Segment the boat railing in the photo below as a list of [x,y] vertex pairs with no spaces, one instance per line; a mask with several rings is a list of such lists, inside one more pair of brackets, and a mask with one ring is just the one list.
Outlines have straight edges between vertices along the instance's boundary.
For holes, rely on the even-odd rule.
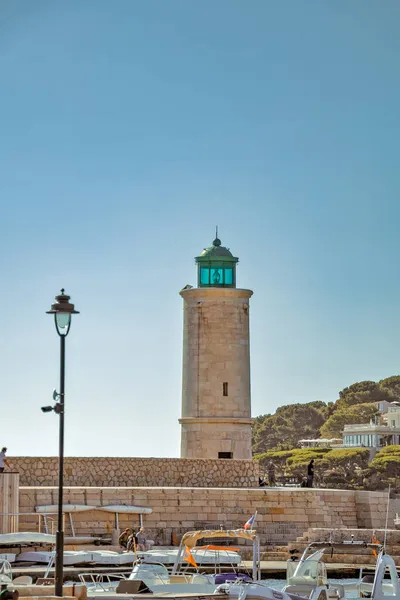
[[[17,523],[19,523],[19,517],[34,516],[38,518],[37,527],[37,532],[41,534],[43,526],[44,532],[45,533],[54,535],[56,531],[56,522],[55,518],[51,517],[47,513],[29,512],[0,512],[0,516],[6,516],[10,518],[11,528],[12,533],[18,531]],[[65,514],[63,514],[63,526],[65,530]],[[49,526],[49,520],[50,522],[50,529]]]
[[102,573],[90,572],[88,573],[82,573],[78,574],[78,578],[82,584],[89,588],[100,588],[101,590],[106,592],[110,590],[110,587],[116,587],[121,580],[127,579],[126,575],[119,573]]

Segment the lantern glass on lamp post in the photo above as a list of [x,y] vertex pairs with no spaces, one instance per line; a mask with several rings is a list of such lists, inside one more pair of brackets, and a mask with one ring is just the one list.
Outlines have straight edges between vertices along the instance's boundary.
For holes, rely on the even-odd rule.
[[57,332],[58,330],[59,335],[67,335],[68,332],[70,327],[71,319],[71,314],[69,313],[63,313],[59,312],[61,313],[55,313],[55,317]]
[[[55,579],[55,596],[63,597],[63,560],[64,546],[63,513],[62,509],[63,503],[63,482],[64,460],[64,425],[65,403],[65,339],[69,332],[71,324],[71,314],[80,314],[74,308],[73,304],[69,302],[70,296],[64,294],[64,289],[61,289],[61,294],[55,297],[56,301],[47,312],[49,314],[54,314],[54,318],[56,330],[60,338],[60,392],[53,395],[60,400],[52,407],[43,407],[49,408],[59,415],[59,466],[58,489],[58,525],[56,535]],[[50,412],[46,410],[43,412]]]

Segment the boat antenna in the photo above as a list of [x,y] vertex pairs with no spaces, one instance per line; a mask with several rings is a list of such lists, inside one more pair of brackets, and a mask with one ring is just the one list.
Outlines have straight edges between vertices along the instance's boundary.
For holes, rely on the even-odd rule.
[[386,519],[385,526],[384,541],[383,546],[385,553],[386,551],[386,542],[387,538],[388,522],[389,510],[390,498],[390,494],[391,484],[389,483],[388,493],[387,504]]

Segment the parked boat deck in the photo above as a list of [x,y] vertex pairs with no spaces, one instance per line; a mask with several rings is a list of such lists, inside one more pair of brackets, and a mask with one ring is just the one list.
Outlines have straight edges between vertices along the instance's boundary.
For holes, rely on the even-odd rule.
[[[209,598],[213,600],[226,600],[227,597],[226,594],[216,594],[194,593],[190,594],[186,593],[184,594],[176,594],[168,596],[168,600],[183,600],[187,599],[189,600]],[[121,594],[117,594],[114,592],[102,592],[97,595],[90,595],[90,600],[103,600],[105,597],[108,600],[121,600],[121,595],[124,599],[133,599],[131,600],[139,599],[143,600],[144,594],[131,594],[127,593]],[[165,595],[161,594],[151,594],[151,600],[165,600]]]
[[[83,567],[71,566],[64,566],[64,580],[77,578],[78,574],[91,573],[106,574],[104,573],[130,574],[132,569],[129,565],[119,566],[87,566]],[[344,563],[325,563],[330,576],[345,577],[358,575],[360,568],[365,569],[371,569],[371,564],[359,565]],[[275,576],[278,578],[282,577],[286,572],[287,561],[260,561],[261,573],[267,577]],[[13,563],[12,568],[13,576],[29,575],[35,578],[43,576],[46,570],[46,566],[19,566],[18,563]],[[252,567],[252,561],[242,561],[242,571],[246,570],[251,573]],[[210,572],[214,572],[214,568],[210,566],[206,566],[201,569]],[[49,577],[54,576],[54,568],[50,568]],[[224,566],[222,571],[227,571],[232,570],[228,567]]]

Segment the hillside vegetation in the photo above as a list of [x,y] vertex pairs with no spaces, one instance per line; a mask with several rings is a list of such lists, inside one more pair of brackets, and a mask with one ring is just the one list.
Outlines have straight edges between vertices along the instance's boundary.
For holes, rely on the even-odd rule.
[[385,400],[391,402],[400,400],[400,376],[393,376],[377,382],[367,381],[356,383],[342,390],[335,402],[324,403],[320,401],[279,407],[274,414],[266,414],[256,418],[253,429],[253,457],[260,462],[261,472],[267,471],[267,464],[271,461],[275,464],[277,476],[284,475],[294,475],[300,478],[305,477],[309,461],[314,457],[315,463],[315,484],[330,487],[369,489],[382,489],[390,485],[395,489],[400,486],[400,446],[388,446],[379,451],[371,462],[369,459],[370,453],[368,448],[345,448],[341,449],[319,448],[299,448],[299,439],[340,438],[345,424],[358,423],[368,423],[378,412],[376,402]]
[[289,450],[297,447],[300,439],[331,438],[341,437],[344,425],[354,423],[368,423],[372,417],[378,413],[376,402],[386,400],[390,402],[400,401],[400,376],[396,375],[382,380],[377,383],[372,381],[366,381],[355,383],[339,392],[339,397],[336,401],[327,403],[320,401],[301,404],[292,404],[279,407],[274,414],[267,414],[256,417],[253,429],[253,453],[258,454],[271,450]]

